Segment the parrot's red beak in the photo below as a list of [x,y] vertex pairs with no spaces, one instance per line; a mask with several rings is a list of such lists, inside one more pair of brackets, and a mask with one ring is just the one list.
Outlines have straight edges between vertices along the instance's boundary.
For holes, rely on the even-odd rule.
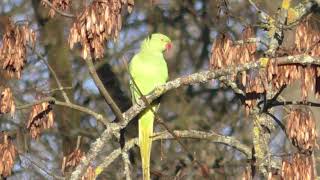
[[165,47],[166,49],[166,53],[167,53],[171,50],[173,45],[172,45],[171,41],[170,43],[167,43]]

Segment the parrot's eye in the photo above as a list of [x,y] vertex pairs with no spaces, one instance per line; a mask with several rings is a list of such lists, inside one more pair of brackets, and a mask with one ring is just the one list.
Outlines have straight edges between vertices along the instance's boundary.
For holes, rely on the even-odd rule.
[[161,41],[164,41],[164,39],[161,39]]

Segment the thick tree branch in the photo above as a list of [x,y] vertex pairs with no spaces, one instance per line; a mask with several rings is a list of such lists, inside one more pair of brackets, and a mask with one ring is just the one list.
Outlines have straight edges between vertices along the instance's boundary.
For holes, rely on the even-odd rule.
[[[220,143],[234,148],[245,155],[248,158],[252,157],[251,156],[251,148],[243,144],[238,140],[233,137],[229,136],[225,136],[218,134],[214,132],[207,132],[192,130],[184,130],[182,131],[174,131],[175,135],[180,138],[181,138],[202,139],[211,141],[215,143]],[[155,133],[153,139],[153,140],[168,139],[174,139],[174,137],[168,132],[162,132],[158,133]]]
[[129,156],[127,152],[122,152],[122,158],[124,166],[124,174],[126,178],[126,180],[131,180],[130,165],[131,164],[129,158]]

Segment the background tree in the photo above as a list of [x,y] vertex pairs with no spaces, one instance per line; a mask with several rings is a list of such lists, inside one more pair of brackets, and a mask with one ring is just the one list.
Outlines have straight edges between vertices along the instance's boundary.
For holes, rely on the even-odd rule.
[[[292,0],[249,1],[213,0],[179,0],[175,1],[159,0],[145,1],[135,0],[84,0],[80,1],[62,0],[11,0],[0,1],[0,131],[0,175],[13,179],[59,179],[141,179],[141,164],[137,144],[137,123],[135,118],[152,101],[162,95],[160,112],[156,116],[156,123],[151,162],[151,174],[153,179],[214,179],[243,177],[243,179],[289,177],[316,179],[318,170],[317,133],[316,126],[319,121],[319,43],[319,2],[315,0],[296,1]],[[160,32],[169,36],[174,42],[174,50],[167,57],[171,81],[134,105],[131,104],[127,63],[138,49],[142,40],[153,32]]]

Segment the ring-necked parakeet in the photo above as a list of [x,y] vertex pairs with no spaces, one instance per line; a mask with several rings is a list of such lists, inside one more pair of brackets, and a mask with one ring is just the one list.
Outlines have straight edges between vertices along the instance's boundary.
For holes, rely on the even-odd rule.
[[[129,70],[131,77],[136,83],[130,82],[130,87],[132,95],[132,99],[133,103],[140,98],[140,94],[136,87],[136,85],[143,95],[146,95],[154,90],[156,86],[162,85],[167,81],[168,77],[168,70],[166,62],[164,58],[163,51],[171,49],[171,40],[166,36],[162,34],[156,33],[158,34],[152,34],[150,38],[146,38],[142,43],[140,51],[134,56],[129,65]],[[145,110],[139,118],[139,141],[140,151],[142,162],[143,180],[150,180],[150,161],[152,140],[154,117],[154,113],[150,110]],[[159,105],[155,104],[152,104],[152,108],[156,111]]]

